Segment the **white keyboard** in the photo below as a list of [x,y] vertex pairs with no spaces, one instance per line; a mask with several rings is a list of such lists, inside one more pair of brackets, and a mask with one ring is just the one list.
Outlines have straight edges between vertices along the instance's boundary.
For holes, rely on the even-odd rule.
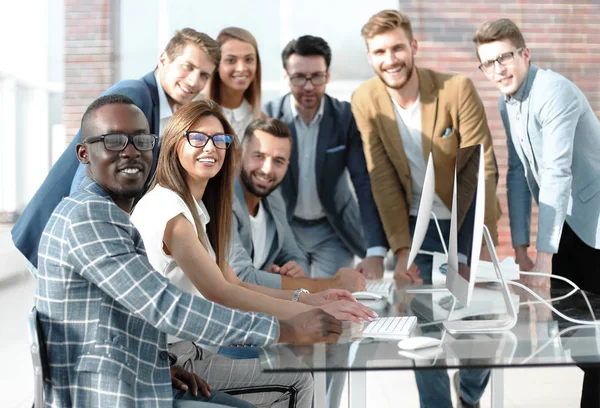
[[365,291],[375,293],[382,294],[388,296],[392,290],[392,286],[395,282],[387,281],[367,281]]
[[390,339],[400,339],[409,337],[417,323],[417,318],[414,316],[405,316],[401,317],[388,317],[375,319],[363,330],[362,337],[368,337]]

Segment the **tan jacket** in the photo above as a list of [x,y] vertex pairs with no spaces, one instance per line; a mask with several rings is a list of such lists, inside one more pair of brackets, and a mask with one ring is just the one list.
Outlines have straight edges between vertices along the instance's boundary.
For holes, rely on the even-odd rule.
[[[486,190],[485,223],[489,229],[495,242],[497,242],[497,231],[496,224],[501,214],[496,188],[498,176],[491,136],[482,102],[473,84],[467,77],[441,73],[426,69],[417,68],[419,82],[423,154],[426,162],[430,151],[433,155],[435,174],[435,191],[447,207],[451,208],[457,148],[482,143],[484,147]],[[410,169],[403,146],[392,102],[385,85],[377,76],[360,85],[352,97],[352,110],[362,137],[373,193],[390,246],[393,251],[410,246],[409,214],[412,192]],[[448,137],[442,137],[447,128],[453,131]],[[465,213],[457,215],[460,224],[464,218]],[[465,163],[459,163],[459,171]]]

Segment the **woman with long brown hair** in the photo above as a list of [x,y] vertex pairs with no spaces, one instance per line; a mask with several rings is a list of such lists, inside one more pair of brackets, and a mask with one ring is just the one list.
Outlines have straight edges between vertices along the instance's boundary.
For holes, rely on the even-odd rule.
[[[316,294],[304,294],[298,302],[292,302],[292,292],[261,287],[240,281],[227,263],[227,259],[232,220],[233,181],[236,176],[240,145],[232,134],[233,130],[214,101],[204,100],[190,103],[178,109],[168,123],[164,133],[154,181],[150,190],[138,203],[132,216],[132,220],[142,236],[151,264],[183,290],[233,308],[262,312],[284,319],[318,306],[340,319],[357,321],[361,318],[369,321],[374,316],[372,312],[353,300],[348,291],[332,290]],[[278,375],[262,374],[257,359],[232,360],[189,342],[170,337],[170,350],[177,358],[179,364],[201,376],[218,390],[279,384],[286,390],[298,389],[296,400],[304,406],[310,406],[312,380],[301,374]],[[277,403],[290,392],[273,393],[250,393],[241,397],[253,403],[275,396]]]
[[216,39],[221,51],[221,58],[208,86],[207,97],[218,103],[223,109],[223,113],[232,126],[240,142],[248,123],[261,115],[261,63],[256,39],[251,33],[244,29],[236,27],[229,27],[221,30]]

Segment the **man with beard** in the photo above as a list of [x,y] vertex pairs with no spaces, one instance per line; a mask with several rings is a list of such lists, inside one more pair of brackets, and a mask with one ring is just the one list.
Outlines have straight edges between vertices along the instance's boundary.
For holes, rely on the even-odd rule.
[[[383,258],[387,250],[387,242],[371,192],[371,185],[366,167],[360,136],[349,105],[324,93],[330,78],[331,49],[324,39],[312,36],[303,36],[288,43],[282,52],[283,68],[291,93],[267,103],[264,109],[268,116],[280,119],[288,125],[295,147],[290,160],[290,170],[283,179],[281,191],[286,204],[288,218],[297,242],[307,259],[312,277],[331,277],[338,268],[352,266],[355,255],[365,259],[356,267],[368,277],[381,278],[383,274]],[[355,198],[348,183],[347,172],[352,180],[356,194]]]
[[[496,223],[501,213],[496,195],[497,170],[491,137],[483,105],[471,81],[463,76],[440,73],[427,69],[415,67],[414,58],[419,46],[413,35],[410,20],[406,15],[394,10],[384,10],[372,16],[362,29],[362,35],[366,43],[368,59],[377,76],[363,83],[352,96],[352,109],[361,133],[374,196],[390,246],[397,258],[394,278],[409,283],[431,283],[432,258],[424,255],[418,256],[413,267],[407,271],[407,260],[427,165],[426,159],[431,151],[435,169],[435,200],[432,210],[440,222],[440,228],[447,242],[449,234],[456,154],[459,148],[479,144],[484,146],[486,191],[485,222],[496,242],[497,238]],[[449,380],[445,371],[417,372],[416,373],[422,407],[451,406]],[[459,386],[459,406],[477,406],[488,380],[489,370],[461,370],[455,381]],[[442,245],[434,222],[430,222],[422,250],[443,252]],[[486,247],[482,253],[487,255]]]
[[323,279],[312,279],[304,276],[308,268],[305,256],[299,248],[287,220],[285,204],[278,187],[286,174],[292,152],[292,140],[289,129],[281,120],[269,118],[258,118],[248,125],[242,143],[243,150],[240,177],[235,182],[234,223],[231,254],[229,261],[232,268],[242,280],[278,289],[299,290],[303,288],[311,292],[316,292],[335,288],[346,289],[352,292],[364,290],[365,284],[364,277],[357,271],[351,268],[340,268],[333,278]]

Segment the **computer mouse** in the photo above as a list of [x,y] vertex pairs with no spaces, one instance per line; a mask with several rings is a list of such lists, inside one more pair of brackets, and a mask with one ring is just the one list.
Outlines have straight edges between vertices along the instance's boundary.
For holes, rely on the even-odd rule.
[[417,336],[402,340],[398,342],[398,347],[402,350],[410,350],[408,351],[416,350],[433,347],[438,347],[442,344],[441,340],[436,338],[423,336]]
[[362,291],[358,291],[360,292],[356,292],[352,293],[352,294],[356,300],[371,300],[378,301],[384,299],[384,296],[381,294],[370,292]]

